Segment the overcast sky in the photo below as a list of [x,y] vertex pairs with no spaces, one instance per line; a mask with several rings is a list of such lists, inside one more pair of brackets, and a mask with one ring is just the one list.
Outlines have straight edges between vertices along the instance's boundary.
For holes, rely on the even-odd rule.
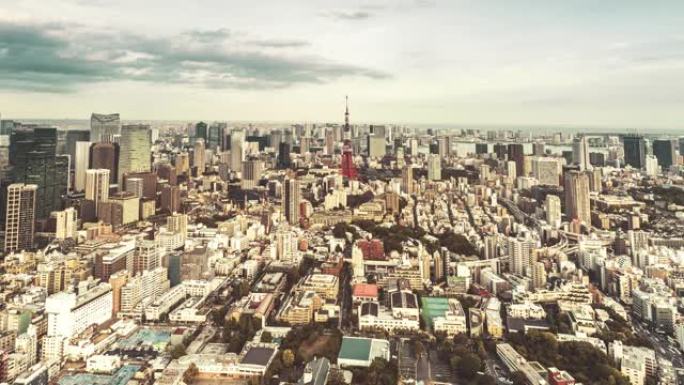
[[91,112],[120,112],[123,119],[202,119],[280,121],[341,121],[345,94],[349,94],[352,122],[381,122],[518,125],[560,125],[643,128],[678,128],[684,121],[684,1],[460,0],[374,0],[370,1],[274,0],[231,1],[217,0],[0,0],[0,111],[5,117],[44,118],[88,118]]

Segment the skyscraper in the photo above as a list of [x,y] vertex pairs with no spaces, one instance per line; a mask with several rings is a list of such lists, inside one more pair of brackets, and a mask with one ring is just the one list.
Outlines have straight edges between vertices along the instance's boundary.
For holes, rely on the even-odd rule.
[[590,191],[588,174],[578,171],[568,171],[565,175],[564,191],[565,197],[565,213],[569,221],[577,220],[579,223],[590,224],[591,218],[589,192]]
[[652,150],[653,148],[653,154],[657,159],[659,164],[664,170],[668,170],[671,166],[677,164],[677,141],[674,139],[657,139],[653,141]]
[[561,221],[561,201],[559,197],[551,194],[546,195],[545,206],[546,220],[549,225],[555,228],[560,227]]
[[231,150],[231,162],[230,166],[232,171],[236,173],[242,172],[242,163],[245,157],[245,130],[233,130],[231,133]]
[[199,176],[203,175],[206,167],[206,160],[205,143],[203,138],[197,138],[194,145],[193,158],[193,164],[197,171],[197,175]]
[[558,160],[556,158],[546,157],[534,157],[531,162],[532,170],[532,175],[538,180],[541,185],[545,185],[558,186],[560,182],[560,168]]
[[277,167],[280,169],[286,169],[291,167],[291,163],[290,144],[286,142],[281,142],[279,145],[278,157],[277,162]]
[[283,187],[282,206],[283,214],[288,223],[292,225],[299,225],[301,194],[301,189],[299,181],[293,177],[286,177]]
[[516,163],[517,176],[526,176],[524,172],[524,149],[522,143],[508,143],[508,160],[513,161]]
[[413,188],[414,183],[413,176],[413,169],[410,165],[406,165],[402,170],[402,183],[401,187],[403,192],[410,195],[414,193]]
[[628,135],[623,137],[624,152],[625,164],[631,166],[636,169],[640,169],[645,167],[645,159],[646,155],[645,142],[643,137],[638,135]]
[[72,239],[76,239],[77,235],[77,220],[78,218],[76,208],[70,207],[64,210],[53,212],[51,215],[55,222],[55,238],[59,240]]
[[510,237],[507,242],[510,259],[510,271],[515,274],[522,275],[527,275],[531,273],[531,267],[534,262],[536,262],[534,252],[537,243],[532,239],[521,237],[516,238]]
[[434,181],[441,180],[441,157],[438,155],[430,155],[428,159],[428,180]]
[[56,128],[36,127],[28,127],[14,130],[10,139],[10,163],[12,167],[10,178],[14,183],[34,184],[38,186],[35,215],[37,219],[47,219],[51,212],[61,210],[62,206],[62,198],[67,192],[69,172],[69,156],[56,154],[57,132]]
[[113,136],[121,134],[121,125],[120,116],[118,113],[110,114],[102,114],[94,113],[91,115],[90,132],[90,141],[95,142],[109,142],[113,141]]
[[110,172],[106,169],[91,169],[86,171],[85,198],[94,202],[96,214],[100,212],[98,210],[101,202],[106,202],[109,197],[109,179]]
[[136,124],[138,125],[124,125],[121,130],[119,170],[117,179],[120,186],[123,178],[126,173],[142,171],[149,171],[151,167],[151,134],[148,125]]
[[110,185],[114,185],[118,183],[118,173],[120,157],[120,145],[116,143],[100,142],[102,143],[95,143],[90,146],[89,169],[106,169],[110,171],[110,177],[109,181]]
[[584,135],[574,139],[573,142],[572,152],[573,156],[573,162],[579,166],[580,171],[587,170],[591,165],[589,159],[589,149],[587,139]]
[[74,185],[73,189],[76,191],[82,191],[85,187],[85,176],[86,172],[90,167],[90,154],[91,142],[85,141],[78,141],[75,146],[75,155],[73,163],[74,165]]
[[262,174],[263,166],[263,162],[258,159],[251,159],[244,162],[242,175],[241,182],[241,187],[244,189],[249,189],[253,188],[257,186]]
[[38,186],[19,183],[8,186],[7,195],[5,226],[5,238],[4,251],[8,252],[31,249],[33,247],[35,214]]

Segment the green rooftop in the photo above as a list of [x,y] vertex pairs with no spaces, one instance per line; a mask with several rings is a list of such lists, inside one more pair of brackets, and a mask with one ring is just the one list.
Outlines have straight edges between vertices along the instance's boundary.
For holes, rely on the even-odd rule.
[[433,325],[433,319],[436,317],[443,316],[445,312],[449,310],[448,298],[442,297],[421,297],[422,311],[422,316],[425,323],[428,328],[432,331]]
[[349,337],[344,336],[342,341],[341,348],[339,353],[338,358],[342,359],[363,360],[368,360],[370,356],[371,348],[371,344],[372,340],[367,338]]

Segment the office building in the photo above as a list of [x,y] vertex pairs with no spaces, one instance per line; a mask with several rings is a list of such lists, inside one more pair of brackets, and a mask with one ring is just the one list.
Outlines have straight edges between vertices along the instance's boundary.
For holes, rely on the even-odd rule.
[[591,223],[591,217],[589,193],[590,192],[589,179],[586,173],[575,171],[568,171],[565,175],[564,191],[565,197],[565,213],[569,221],[577,220],[580,223],[588,225]]
[[291,167],[291,156],[290,152],[291,148],[289,143],[285,142],[280,142],[277,159],[277,167],[280,169],[287,169]]
[[427,172],[428,170],[428,180],[435,181],[442,179],[441,172],[441,159],[439,155],[430,155],[428,159]]
[[74,171],[74,183],[72,187],[73,191],[82,191],[85,187],[85,171],[89,168],[90,160],[90,142],[75,142],[74,155],[72,163]]
[[206,152],[204,139],[198,138],[194,144],[193,157],[193,166],[196,168],[197,176],[201,176],[204,174],[206,167]]
[[413,169],[410,165],[406,165],[402,170],[402,181],[401,188],[403,193],[410,195],[414,193],[413,186],[414,186],[413,173]]
[[110,171],[109,176],[109,185],[116,185],[119,181],[118,177],[120,150],[119,143],[101,142],[99,143],[93,143],[90,147],[89,164],[88,169],[106,169]]
[[98,325],[107,321],[112,317],[112,295],[111,286],[107,283],[103,283],[89,288],[85,288],[78,294],[71,292],[60,292],[49,296],[45,302],[45,312],[48,318],[47,333],[48,336],[59,336],[70,338],[82,332],[88,327],[92,325]]
[[561,213],[561,201],[559,197],[551,194],[547,194],[545,201],[546,222],[554,228],[559,228],[562,220]]
[[[230,167],[233,172],[238,173],[242,172],[242,164],[245,158],[245,140],[246,135],[244,130],[232,130],[230,138],[230,155],[231,153]],[[288,153],[288,160],[289,158],[289,151]]]
[[95,142],[110,142],[114,141],[114,137],[120,135],[122,130],[120,116],[118,113],[110,114],[102,114],[94,113],[91,115],[90,130],[90,141]]
[[34,127],[28,127],[14,130],[10,138],[9,159],[12,169],[9,178],[13,183],[35,184],[38,188],[36,198],[36,219],[47,219],[52,211],[62,210],[62,199],[67,193],[69,174],[69,156],[56,154],[57,138],[57,132],[56,128]]
[[293,177],[287,177],[284,182],[283,188],[282,207],[283,216],[287,222],[293,225],[298,225],[300,216],[301,189],[299,181]]
[[73,239],[77,239],[78,221],[78,217],[76,209],[72,207],[66,209],[61,211],[54,212],[50,215],[55,221],[55,238],[59,240]]
[[519,143],[509,143],[507,148],[508,160],[513,161],[516,163],[517,176],[525,176],[524,159],[524,149],[523,144]]
[[170,213],[180,211],[181,205],[181,199],[180,188],[177,186],[164,186],[162,190],[161,197],[161,210]]
[[639,169],[645,167],[645,160],[646,154],[645,141],[643,137],[638,135],[628,135],[623,137],[624,154],[625,164],[631,166],[632,168]]
[[573,163],[579,166],[580,171],[587,170],[591,165],[589,159],[589,150],[587,138],[585,136],[581,136],[573,140],[572,153]]
[[95,206],[95,212],[99,214],[98,210],[101,203],[107,201],[109,197],[109,191],[110,171],[107,169],[90,169],[86,171],[85,198],[94,202]]
[[531,162],[532,172],[533,177],[538,180],[539,184],[543,185],[558,186],[560,182],[560,171],[561,166],[556,158],[544,157],[534,157]]
[[677,150],[677,141],[674,139],[657,139],[653,141],[652,148],[653,154],[657,159],[659,164],[664,170],[668,170],[672,166],[678,164],[677,159],[678,155]]
[[12,184],[7,189],[7,202],[6,207],[4,251],[8,252],[32,249],[34,238],[34,228],[37,193],[38,188],[36,185]]
[[241,182],[241,187],[244,189],[252,189],[256,187],[260,181],[263,168],[263,161],[256,159],[251,159],[244,162],[243,167]]
[[124,175],[128,173],[150,171],[151,167],[151,133],[148,125],[138,124],[136,125],[124,125],[121,130],[120,147],[120,153],[118,177],[118,183],[121,187]]

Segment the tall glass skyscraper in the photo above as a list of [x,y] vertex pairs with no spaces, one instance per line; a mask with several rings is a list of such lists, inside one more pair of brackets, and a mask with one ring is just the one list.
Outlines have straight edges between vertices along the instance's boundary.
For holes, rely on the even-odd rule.
[[121,134],[121,125],[120,116],[118,113],[110,114],[103,114],[93,113],[91,116],[91,128],[90,141],[93,142],[112,141],[113,136]]
[[151,133],[149,125],[137,124],[135,125],[124,125],[121,130],[119,161],[118,183],[121,188],[123,178],[126,173],[146,171],[150,171],[151,167]]
[[14,183],[34,184],[38,186],[36,204],[36,219],[48,218],[52,211],[62,210],[62,196],[66,194],[68,185],[69,165],[69,157],[65,155],[56,155],[57,133],[56,128],[34,127],[25,127],[15,130],[10,138],[10,162],[12,169],[10,177]]
[[643,137],[638,135],[628,135],[623,138],[624,150],[624,154],[625,164],[637,169],[645,168],[645,162],[646,152],[645,141]]

